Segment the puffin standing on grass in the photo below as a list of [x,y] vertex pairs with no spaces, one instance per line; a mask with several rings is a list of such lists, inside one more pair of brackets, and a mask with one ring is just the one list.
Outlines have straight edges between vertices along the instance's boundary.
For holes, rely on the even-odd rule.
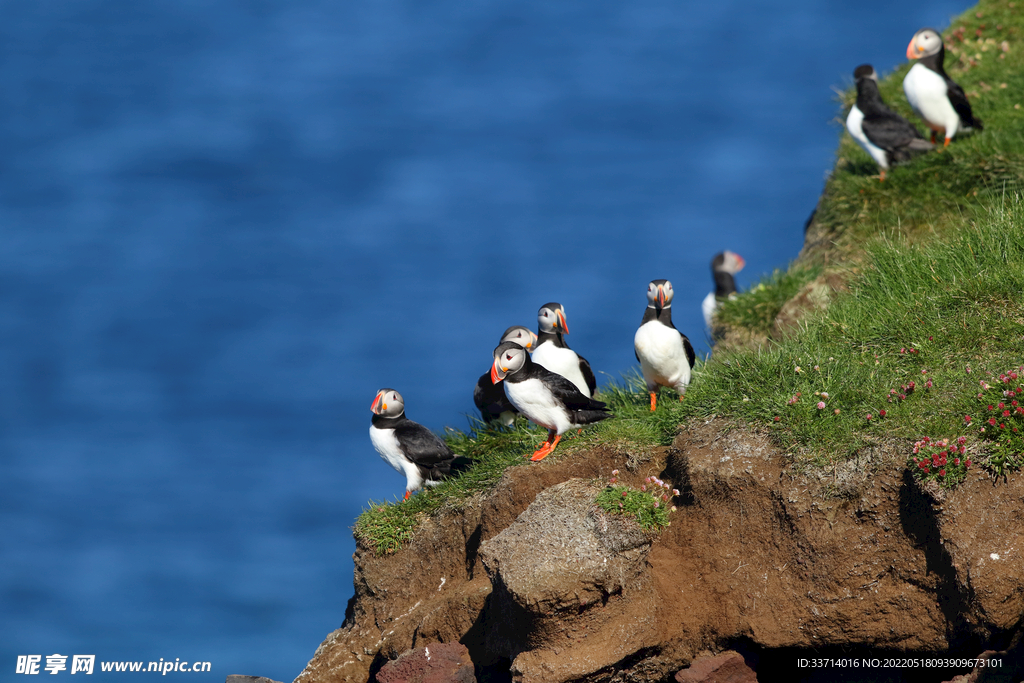
[[490,373],[491,381],[495,384],[504,381],[505,392],[512,405],[530,420],[548,430],[548,438],[531,456],[531,461],[539,461],[552,452],[565,432],[612,417],[605,404],[581,393],[572,382],[534,362],[527,351],[514,342],[504,342],[493,351],[494,359]]
[[566,323],[564,308],[558,302],[552,302],[541,307],[538,313],[539,330],[536,347],[532,355],[533,362],[552,372],[567,378],[587,397],[592,397],[596,390],[596,379],[588,361],[568,347],[562,336],[569,333]]
[[457,456],[450,450],[445,442],[427,428],[406,418],[404,412],[404,401],[400,393],[390,388],[382,388],[378,392],[371,406],[373,414],[370,435],[371,441],[382,458],[398,471],[406,476],[407,482],[405,500],[409,500],[410,494],[425,485],[432,486],[436,485],[453,471],[469,463],[468,459]]
[[877,74],[871,65],[866,64],[857,67],[854,72],[857,90],[857,99],[850,111],[846,121],[847,128],[852,137],[868,152],[880,167],[880,181],[884,181],[890,164],[908,161],[916,154],[934,149],[934,144],[925,140],[916,127],[904,118],[887,107],[881,97],[877,83]]
[[674,295],[671,283],[664,279],[650,281],[647,293],[648,304],[640,326],[634,337],[635,354],[639,362],[650,396],[650,410],[655,412],[657,397],[661,386],[675,388],[682,401],[691,377],[691,371],[695,362],[695,352],[688,338],[676,329],[671,320],[671,301]]
[[959,130],[968,131],[974,129],[983,130],[982,122],[973,116],[972,109],[962,88],[947,75],[943,65],[945,53],[944,44],[938,32],[928,27],[916,32],[908,46],[907,59],[920,59],[909,71],[903,82],[904,91],[910,105],[932,130],[931,141],[935,144],[937,132],[944,131],[944,146],[948,146],[951,140]]
[[[706,325],[710,330],[714,313],[717,309],[720,301],[736,293],[735,274],[742,270],[745,265],[744,259],[736,253],[726,250],[715,255],[711,262],[712,275],[715,285],[715,290],[707,295],[702,303],[702,311]],[[650,289],[648,295],[650,299]]]
[[[484,373],[479,379],[474,389],[473,397],[476,407],[480,410],[482,419],[487,423],[497,421],[506,426],[512,425],[518,412],[505,395],[503,386],[492,383],[489,373]],[[516,343],[529,351],[536,345],[537,335],[527,328],[522,326],[514,326],[507,329],[503,334],[499,343],[510,342]]]

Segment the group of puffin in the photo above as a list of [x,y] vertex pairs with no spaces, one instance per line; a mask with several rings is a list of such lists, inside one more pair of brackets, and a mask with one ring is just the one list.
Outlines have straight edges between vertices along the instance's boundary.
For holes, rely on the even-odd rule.
[[959,131],[983,130],[982,122],[974,116],[964,90],[945,73],[944,66],[945,48],[939,32],[925,27],[915,33],[907,48],[906,58],[919,61],[910,69],[903,82],[904,93],[912,108],[932,130],[930,142],[923,137],[914,125],[887,107],[880,95],[877,84],[878,76],[870,64],[858,66],[854,72],[858,97],[847,118],[846,125],[851,135],[872,157],[880,168],[880,180],[884,181],[889,165],[910,160],[914,155],[935,149],[939,132],[944,133],[944,148]]
[[[568,331],[564,307],[555,301],[539,308],[537,335],[524,326],[510,327],[501,337],[489,372],[481,376],[474,390],[474,401],[484,421],[510,426],[518,413],[548,430],[547,438],[530,457],[537,462],[553,452],[564,433],[613,417],[606,404],[594,399],[596,380],[589,363],[564,342]],[[946,147],[958,131],[982,130],[982,122],[975,118],[963,89],[946,75],[943,65],[945,50],[939,33],[927,27],[916,32],[907,49],[907,58],[918,60],[902,83],[909,104],[933,131],[929,143],[912,124],[886,106],[878,90],[876,73],[871,65],[861,65],[854,72],[858,96],[845,122],[851,135],[878,163],[882,181],[890,166],[935,148],[938,132],[943,133]],[[371,442],[383,458],[407,478],[405,499],[424,485],[435,485],[469,461],[453,453],[445,442],[424,426],[405,418],[403,396],[394,389],[381,388],[372,402]],[[634,348],[650,398],[650,410],[655,412],[660,388],[671,387],[683,398],[696,359],[689,339],[675,328],[671,320],[672,284],[661,278],[648,283],[646,309],[634,339]],[[736,291],[734,276],[744,265],[744,259],[727,250],[715,256],[711,264],[716,289],[703,301],[702,310],[708,327],[719,302]]]
[[[588,361],[570,348],[564,338],[569,333],[564,306],[553,301],[538,309],[538,334],[523,326],[508,327],[493,351],[491,369],[480,377],[472,394],[484,422],[511,426],[519,413],[548,431],[547,439],[529,456],[537,462],[553,452],[564,433],[613,417],[605,403],[595,399],[596,379]],[[380,388],[372,403],[371,442],[382,458],[407,478],[405,499],[424,485],[434,486],[469,462],[451,451],[445,442],[427,428],[405,417],[403,397],[392,388]],[[648,283],[647,306],[634,339],[634,348],[650,397],[650,411],[655,411],[661,386],[675,389],[682,401],[695,361],[695,350],[687,337],[673,326],[670,309],[674,294],[671,282],[661,279]],[[708,325],[718,302],[736,292],[734,276],[744,265],[743,258],[727,250],[715,256],[711,263],[715,289],[704,301],[702,308]]]

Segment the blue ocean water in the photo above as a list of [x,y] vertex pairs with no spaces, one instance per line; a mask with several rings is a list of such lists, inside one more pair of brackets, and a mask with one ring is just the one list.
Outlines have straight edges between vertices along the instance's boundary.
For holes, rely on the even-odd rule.
[[554,300],[565,304],[572,346],[589,359],[603,384],[634,367],[632,344],[650,278],[668,277],[675,283],[675,323],[706,353],[700,302],[711,286],[708,262],[726,247],[746,257],[741,287],[793,259],[833,158],[841,115],[832,87],[848,87],[854,66],[869,61],[883,73],[901,62],[911,34],[924,25],[944,27],[967,3],[725,1],[712,3],[396,2],[82,0],[70,3],[4,3],[0,34],[0,554],[0,670],[13,674],[18,654],[95,654],[99,661],[174,659],[212,661],[211,681],[239,672],[291,681],[326,634],[339,625],[352,590],[351,525],[366,501],[400,497],[405,481],[375,454],[367,437],[370,401],[382,385],[402,391],[409,416],[436,430],[468,427],[473,383],[487,369],[499,334],[512,323],[534,326],[539,305]]

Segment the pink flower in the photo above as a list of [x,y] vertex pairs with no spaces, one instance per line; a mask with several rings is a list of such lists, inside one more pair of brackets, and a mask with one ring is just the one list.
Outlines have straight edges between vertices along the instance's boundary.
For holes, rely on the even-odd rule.
[[966,367],[966,373],[969,374],[973,371],[969,365],[967,366]]
[[825,404],[824,401],[819,401],[817,405],[817,409],[821,410],[825,408]]
[[969,424],[971,423],[972,419],[970,415],[965,415],[965,422]]
[[942,469],[940,469],[939,474],[941,476],[945,476],[946,472],[944,468]]
[[841,411],[838,408],[834,410],[834,414],[839,415]]
[[619,470],[615,469],[614,469],[611,474],[614,476],[616,476],[619,474]]
[[933,381],[930,379],[928,379],[925,386],[928,389],[932,388],[933,384]]
[[655,500],[654,504],[654,508],[659,508],[660,506],[660,501],[656,500]]
[[774,419],[775,422],[779,422],[781,419],[781,417],[779,416],[775,416]]
[[879,416],[881,417],[885,417],[886,415],[886,411],[884,410],[880,410],[879,412]]
[[965,437],[961,436],[959,437],[958,438],[957,442],[959,445],[963,445],[964,444],[966,440]]
[[677,489],[673,489],[672,492],[673,496],[678,496],[679,494],[679,490]]
[[872,414],[869,413],[865,415],[867,420],[871,420],[872,418]]

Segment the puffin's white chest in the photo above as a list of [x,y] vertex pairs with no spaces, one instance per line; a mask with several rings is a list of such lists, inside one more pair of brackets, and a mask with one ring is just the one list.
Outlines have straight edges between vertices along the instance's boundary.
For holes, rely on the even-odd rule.
[[913,66],[903,81],[903,88],[908,101],[916,113],[934,130],[945,129],[946,138],[951,138],[956,133],[959,123],[959,117],[949,100],[947,84],[941,76],[919,62]]
[[371,426],[369,431],[372,444],[383,459],[395,469],[407,477],[407,490],[412,491],[417,490],[422,484],[422,478],[417,467],[404,456],[397,438],[394,429],[383,429]]
[[580,368],[580,363],[578,355],[570,349],[558,347],[553,343],[549,341],[539,345],[532,355],[532,360],[546,369],[569,379],[586,397],[591,397],[591,393]]
[[851,109],[846,121],[846,125],[847,129],[851,135],[872,157],[882,169],[889,169],[887,153],[882,149],[873,144],[867,137],[863,130],[862,125],[864,118],[863,113],[855,104]]
[[691,371],[680,332],[657,321],[652,321],[641,325],[635,335],[634,342],[636,353],[640,360],[642,372],[650,389],[657,385],[672,387],[682,393],[690,380]]
[[533,422],[550,430],[556,430],[559,435],[563,433],[574,426],[569,419],[568,413],[540,379],[529,379],[521,382],[505,382],[505,392],[510,402],[524,415]]

